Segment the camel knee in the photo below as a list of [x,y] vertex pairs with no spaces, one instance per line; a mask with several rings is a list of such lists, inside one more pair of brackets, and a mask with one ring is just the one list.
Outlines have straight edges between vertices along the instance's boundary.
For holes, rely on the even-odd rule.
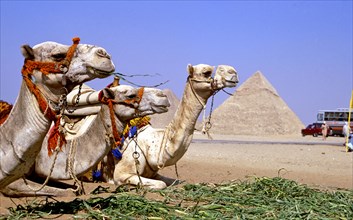
[[151,185],[146,186],[149,187],[147,188],[158,190],[163,189],[167,187],[167,184],[165,182],[161,181],[156,181]]
[[144,187],[151,189],[163,189],[167,187],[167,185],[165,182],[158,180],[151,179],[143,177],[136,175],[134,175],[127,177],[123,175],[117,178],[114,178],[114,182],[116,186],[125,185],[135,185],[133,186],[141,185]]

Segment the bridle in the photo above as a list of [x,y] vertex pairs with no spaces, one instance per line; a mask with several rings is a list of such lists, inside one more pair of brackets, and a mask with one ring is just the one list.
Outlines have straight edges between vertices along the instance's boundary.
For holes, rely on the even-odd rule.
[[27,86],[30,90],[35,96],[39,104],[41,110],[49,119],[53,119],[53,112],[47,111],[48,105],[45,98],[41,95],[39,90],[32,80],[33,72],[35,70],[41,71],[44,75],[53,74],[59,74],[57,73],[65,74],[69,69],[70,64],[73,56],[78,44],[79,44],[80,38],[76,37],[77,38],[73,38],[73,45],[69,49],[66,55],[65,59],[59,62],[47,62],[35,61],[26,59],[21,72],[24,80],[25,80]]
[[204,110],[206,107],[206,103],[202,102],[199,95],[196,92],[193,86],[193,83],[191,82],[204,83],[210,83],[212,92],[214,92],[210,95],[213,95],[217,90],[214,83],[214,79],[211,77],[208,78],[204,80],[200,80],[194,79],[189,76],[188,76],[187,80],[189,83],[190,87],[192,91],[192,92],[199,102],[203,107]]
[[[194,95],[202,106],[203,106],[203,117],[202,119],[203,123],[202,132],[203,134],[207,134],[209,139],[212,139],[209,133],[209,129],[210,130],[212,126],[211,122],[212,110],[213,110],[214,98],[219,89],[217,89],[215,82],[214,84],[214,79],[211,77],[205,80],[201,80],[191,79],[189,75],[188,79],[191,89]],[[203,82],[210,83],[211,85],[212,94],[210,95],[212,96],[210,113],[209,114],[207,122],[206,120],[206,104],[208,103],[203,103],[200,98],[198,94],[196,92],[191,82],[191,81],[198,82]]]
[[68,70],[75,51],[80,40],[80,38],[76,37],[71,40],[73,40],[73,44],[69,49],[66,55],[65,59],[59,62],[47,62],[35,61],[27,59],[25,59],[25,63],[22,70],[22,74],[25,75],[31,75],[35,69],[39,70],[41,72],[46,75],[53,73],[63,73],[65,74]]
[[135,114],[138,115],[138,108],[142,99],[144,92],[144,87],[140,87],[138,90],[138,94],[135,97],[117,101],[111,98],[106,98],[108,97],[103,96],[102,91],[99,95],[99,101],[104,104],[107,104],[109,108],[110,118],[112,127],[112,131],[114,140],[114,144],[113,149],[118,148],[116,147],[121,147],[122,143],[121,139],[122,139],[118,132],[115,120],[114,104],[122,104],[128,106],[129,106],[135,109]]
[[[144,92],[144,87],[140,87],[138,90],[137,96],[123,100],[115,100],[112,98],[108,98],[104,96],[103,97],[103,92],[102,90],[99,94],[98,99],[102,104],[108,105],[111,124],[112,129],[113,143],[112,142],[110,153],[117,159],[121,159],[122,155],[122,146],[125,140],[124,133],[120,135],[118,131],[115,119],[114,105],[116,104],[120,104],[128,106],[135,109],[135,114],[138,115],[138,108],[142,99]],[[108,85],[107,88],[109,88],[113,86],[119,86],[119,81],[115,79],[113,83]],[[98,178],[101,174],[94,174],[99,176],[95,177]],[[111,134],[108,134],[109,138],[111,138]]]
[[[41,92],[32,80],[33,73],[34,69],[39,71],[45,75],[52,74],[66,74],[69,69],[70,64],[73,57],[78,44],[81,38],[75,37],[72,44],[67,53],[65,59],[59,62],[47,62],[35,61],[27,59],[26,58],[21,72],[24,80],[28,88],[35,97],[38,103],[39,107],[41,111],[49,120],[54,121],[55,125],[50,131],[48,142],[48,155],[50,156],[54,150],[58,147],[61,149],[62,145],[66,142],[65,137],[63,133],[59,128],[60,126],[61,116],[63,109],[55,110],[55,111],[50,108],[48,103],[45,97],[41,93]],[[67,92],[65,85],[63,85],[63,89]]]

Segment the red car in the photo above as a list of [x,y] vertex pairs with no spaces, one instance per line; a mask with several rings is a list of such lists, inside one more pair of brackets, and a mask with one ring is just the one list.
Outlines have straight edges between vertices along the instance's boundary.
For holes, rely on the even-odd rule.
[[309,124],[306,128],[301,130],[302,135],[304,136],[309,135],[313,135],[311,136],[317,137],[318,135],[322,135],[322,131],[321,127],[322,123],[312,123],[314,124]]

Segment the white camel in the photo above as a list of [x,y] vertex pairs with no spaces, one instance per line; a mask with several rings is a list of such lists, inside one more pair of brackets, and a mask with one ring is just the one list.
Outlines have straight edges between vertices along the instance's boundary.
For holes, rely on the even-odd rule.
[[[236,70],[232,67],[227,65],[220,65],[217,69],[214,80],[210,79],[214,68],[210,65],[200,64],[195,66],[188,65],[187,69],[189,73],[183,96],[173,119],[165,129],[155,129],[148,125],[140,130],[136,138],[125,141],[123,148],[123,156],[121,160],[116,162],[113,178],[114,183],[119,186],[125,184],[136,185],[140,185],[154,189],[162,189],[171,184],[175,180],[161,175],[157,172],[164,167],[176,164],[186,152],[192,140],[195,125],[198,117],[206,105],[208,99],[217,91],[225,87],[235,87],[238,82],[238,78]],[[106,177],[106,181],[111,181],[109,173],[105,173]]]
[[[75,162],[72,168],[75,175],[79,177],[84,174],[101,160],[111,149],[114,139],[112,131],[112,124],[108,105],[101,105],[101,109],[97,115],[92,115],[93,119],[89,119],[84,126],[86,130],[80,131],[79,135],[68,137],[66,147],[59,153],[53,170],[51,174],[51,179],[59,180],[72,179],[68,172],[69,167],[68,162],[69,158]],[[152,114],[166,112],[170,104],[168,99],[162,90],[154,88],[136,88],[126,85],[120,85],[109,89],[104,89],[103,92],[110,95],[114,102],[114,122],[117,127],[117,132],[121,135],[127,123],[132,119],[136,117],[141,117]],[[43,145],[35,163],[35,171],[37,175],[44,177],[49,175],[49,168],[55,158],[48,158],[46,144],[44,141]],[[69,148],[76,147],[76,153],[70,157]],[[127,104],[135,99],[136,103]]]
[[[41,148],[42,142],[49,129],[53,120],[58,125],[60,113],[65,107],[64,100],[68,92],[72,90],[75,86],[87,81],[97,78],[103,78],[108,76],[116,69],[109,54],[103,48],[91,45],[83,44],[79,44],[79,38],[73,38],[74,43],[72,46],[64,45],[54,42],[45,42],[37,45],[32,48],[27,45],[22,46],[21,50],[25,60],[22,71],[23,79],[20,91],[17,99],[7,119],[0,127],[0,190],[26,173],[33,164],[37,155]],[[60,131],[56,130],[51,136],[55,138],[62,137]]]
[[[74,178],[79,178],[99,162],[113,149],[116,141],[120,141],[120,137],[127,123],[132,119],[138,116],[141,117],[152,114],[166,112],[170,105],[167,97],[162,90],[153,88],[136,88],[126,85],[121,85],[104,89],[100,91],[95,91],[87,86],[82,86],[80,101],[72,113],[66,111],[66,115],[73,119],[75,115],[81,119],[77,122],[68,122],[64,125],[67,143],[55,157],[48,157],[47,141],[43,142],[42,148],[36,159],[35,168],[28,177],[33,180],[38,180],[37,176],[44,177],[50,176],[50,179],[54,181],[68,180]],[[2,193],[8,196],[33,196],[44,195],[65,196],[72,193],[72,190],[45,186],[41,189],[41,184],[27,180],[25,184],[23,180],[19,180],[7,186]],[[111,114],[109,106],[101,103],[102,96],[107,100],[112,100],[114,108],[114,122],[111,121]],[[68,100],[75,103],[76,97],[76,92],[74,89],[68,96]],[[114,136],[114,125],[119,137]],[[28,184],[32,188],[41,190],[34,191],[25,185]],[[88,115],[82,118],[81,115]]]

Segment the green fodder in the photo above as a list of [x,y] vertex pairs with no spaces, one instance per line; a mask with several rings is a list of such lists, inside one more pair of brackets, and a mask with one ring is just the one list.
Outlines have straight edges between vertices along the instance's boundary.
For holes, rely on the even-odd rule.
[[293,181],[277,177],[273,178],[262,177],[244,181],[234,181],[222,184],[187,184],[180,187],[169,187],[163,190],[147,190],[142,193],[120,192],[106,198],[94,197],[86,200],[76,199],[70,202],[46,202],[42,204],[33,204],[26,206],[19,206],[10,210],[11,214],[2,218],[7,219],[38,218],[43,218],[58,214],[70,214],[72,219],[78,218],[93,219],[353,219],[353,191],[343,190],[328,192],[310,188],[305,185],[301,185]]

